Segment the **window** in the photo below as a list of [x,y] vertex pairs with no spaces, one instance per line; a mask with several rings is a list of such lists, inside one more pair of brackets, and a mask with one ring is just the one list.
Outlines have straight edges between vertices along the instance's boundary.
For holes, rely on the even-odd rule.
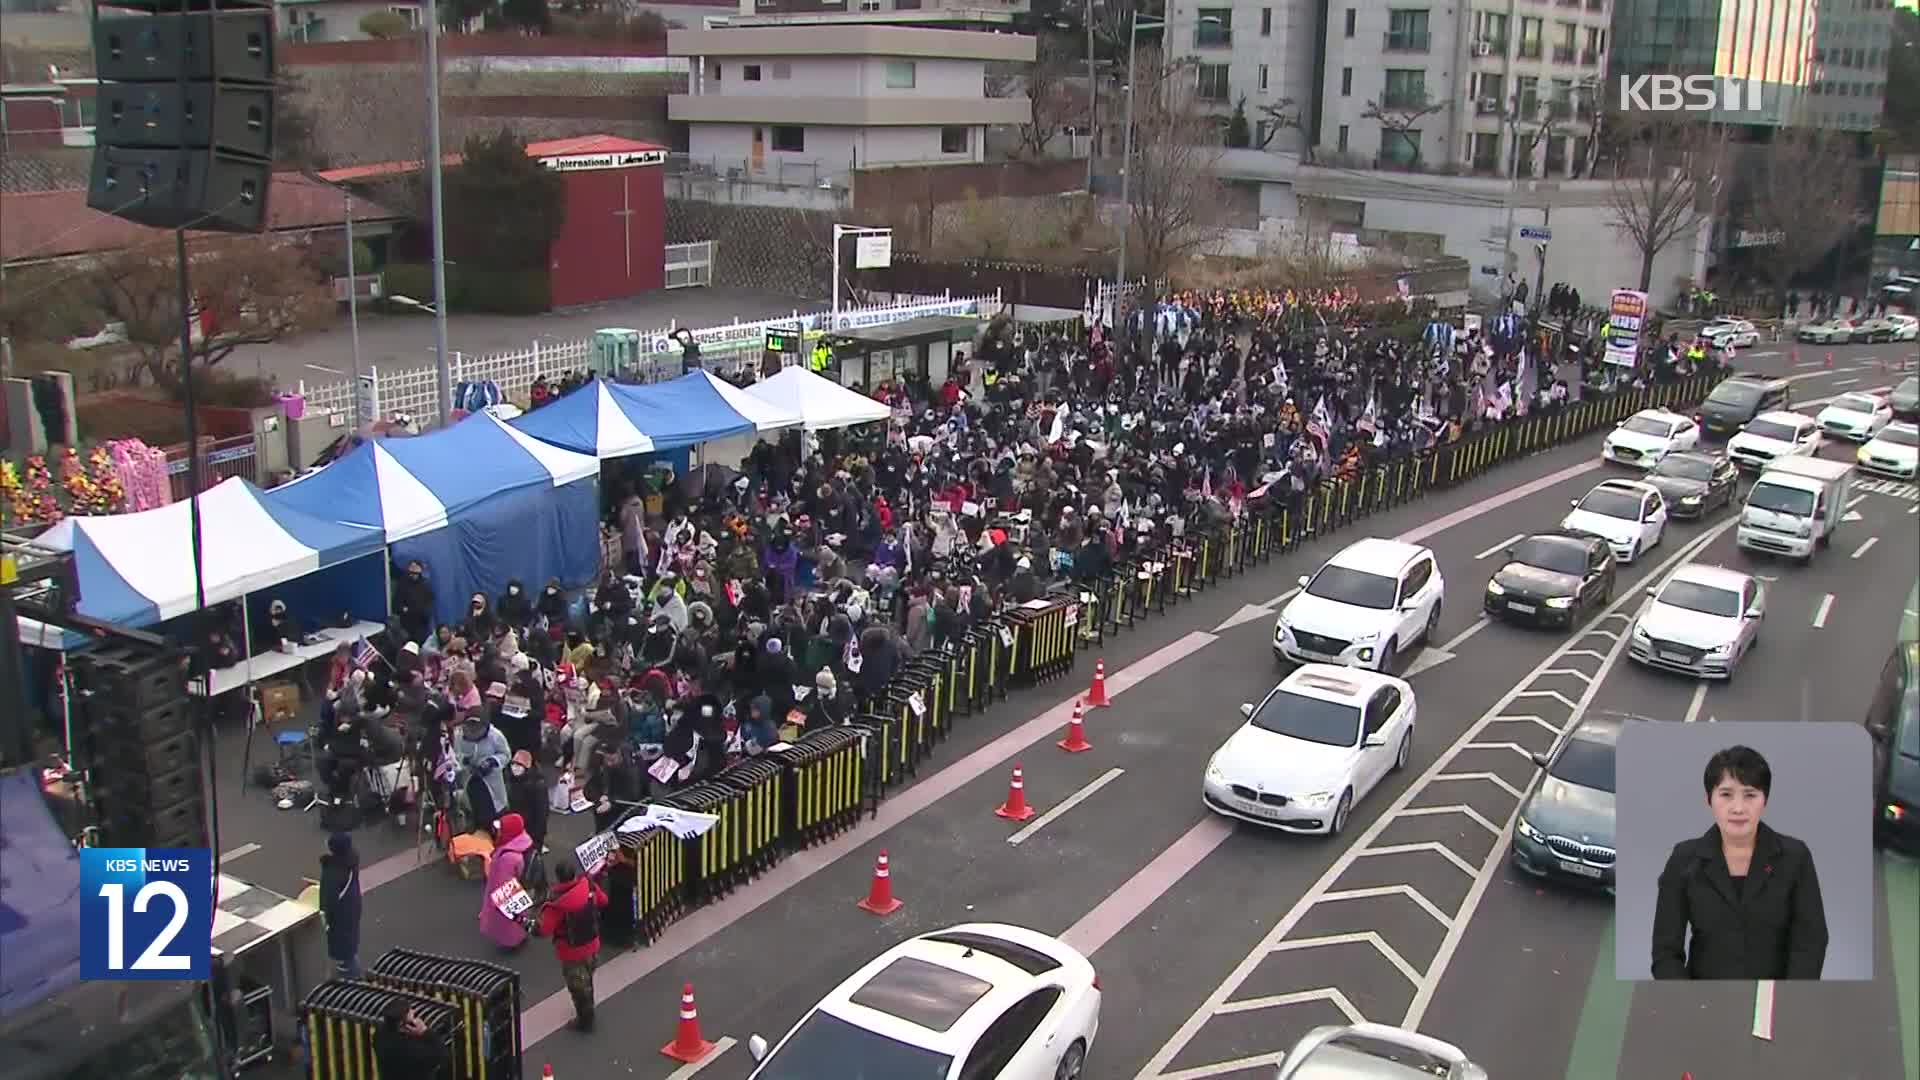
[[1305,589],[1306,595],[1328,600],[1334,603],[1383,611],[1392,609],[1398,582],[1395,577],[1367,572],[1328,564],[1314,575]]
[[709,73],[712,80],[716,82],[721,81],[723,69],[722,65],[716,61],[711,64]]
[[1471,156],[1471,163],[1473,170],[1481,172],[1499,172],[1499,151],[1501,136],[1496,133],[1482,133],[1473,134]]
[[1503,75],[1495,73],[1478,73],[1476,77],[1476,88],[1474,94],[1476,112],[1481,115],[1499,115],[1505,108],[1505,80]]
[[1224,102],[1230,98],[1229,65],[1223,64],[1199,64],[1197,68],[1197,96],[1202,100],[1213,102]]
[[1034,992],[1010,1008],[989,1026],[975,1045],[960,1073],[960,1080],[994,1080],[1032,1036],[1063,993],[1058,987],[1048,987]]
[[943,126],[940,130],[941,150],[942,154],[962,154],[969,153],[971,148],[970,128],[966,126]]
[[420,29],[420,23],[421,13],[419,8],[415,6],[389,6],[387,10],[391,13],[401,16],[409,28],[415,30]]
[[1269,121],[1263,119],[1255,121],[1253,133],[1253,145],[1257,148],[1265,148],[1271,140],[1269,132]]
[[773,80],[789,80],[791,76],[791,63],[787,61],[777,61],[772,64],[770,74]]
[[1353,38],[1356,33],[1357,11],[1353,8],[1346,8],[1344,15],[1344,37]]
[[1365,715],[1364,734],[1371,735],[1381,730],[1399,708],[1401,697],[1398,690],[1390,686],[1376,693],[1368,704]]
[[1389,13],[1389,26],[1384,39],[1384,48],[1389,51],[1428,52],[1430,42],[1427,10],[1391,9]]
[[1431,580],[1433,567],[1430,562],[1422,560],[1411,569],[1401,584],[1399,600],[1404,603],[1412,598]]
[[1341,76],[1341,88],[1340,93],[1342,97],[1350,96],[1352,91],[1353,69],[1349,67],[1342,69]]
[[1586,66],[1592,66],[1597,65],[1604,51],[1604,30],[1596,27],[1590,27],[1585,29],[1585,44],[1579,61]]
[[1538,88],[1539,78],[1532,76],[1521,76],[1516,78],[1517,98],[1518,96],[1517,111],[1522,119],[1531,120],[1537,116],[1540,105]]
[[1232,8],[1199,8],[1197,12],[1198,23],[1194,33],[1194,44],[1196,48],[1230,48],[1232,41],[1231,18]]
[[1553,49],[1553,60],[1557,63],[1573,63],[1577,56],[1576,39],[1579,28],[1576,24],[1559,21],[1556,25],[1556,39]]
[[1264,8],[1261,10],[1260,29],[1260,36],[1266,37],[1271,35],[1272,27],[1272,8]]
[[1520,31],[1519,58],[1537,60],[1542,57],[1542,36],[1543,20],[1539,18],[1522,17],[1520,21]]
[[916,64],[912,61],[887,61],[885,71],[885,86],[889,89],[913,89],[916,85]]
[[758,64],[747,64],[743,66],[743,81],[761,81],[762,77],[762,67]]
[[800,153],[805,151],[805,142],[804,127],[795,125],[776,125],[771,128],[771,147],[775,152]]
[[1363,719],[1362,710],[1350,704],[1313,697],[1288,690],[1277,690],[1251,715],[1250,722],[1255,728],[1295,739],[1324,745],[1351,747],[1358,742]]
[[1425,69],[1388,69],[1385,74],[1385,87],[1381,105],[1390,108],[1420,108],[1428,103],[1424,83]]
[[1344,153],[1348,152],[1349,148],[1349,136],[1350,134],[1349,125],[1343,124],[1337,128],[1337,152]]
[[1565,173],[1567,169],[1567,150],[1568,140],[1566,136],[1549,136],[1546,146],[1545,169],[1548,174]]
[[1259,92],[1264,93],[1268,91],[1269,87],[1269,66],[1265,64],[1258,65],[1257,88]]
[[1476,16],[1476,36],[1479,42],[1488,46],[1488,54],[1505,54],[1508,36],[1508,18],[1504,13],[1478,12]]

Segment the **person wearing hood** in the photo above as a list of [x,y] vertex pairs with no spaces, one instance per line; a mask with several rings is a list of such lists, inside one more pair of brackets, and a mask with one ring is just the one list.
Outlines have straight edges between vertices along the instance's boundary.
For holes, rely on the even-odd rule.
[[801,677],[783,639],[769,636],[753,666],[754,686],[770,700],[769,717],[783,717],[794,704],[794,687]]
[[665,667],[670,663],[675,651],[678,639],[669,614],[663,610],[655,610],[649,626],[637,645],[637,658],[641,666],[647,668]]
[[663,613],[667,615],[675,633],[686,629],[689,617],[687,605],[674,586],[677,579],[667,576],[662,581],[654,596],[654,609],[656,614]]
[[509,952],[518,948],[526,941],[526,928],[516,919],[503,913],[491,900],[494,892],[510,882],[520,879],[535,849],[532,838],[527,834],[523,818],[517,813],[507,813],[499,820],[499,839],[488,863],[486,884],[478,917],[481,931],[500,949]]
[[770,698],[765,693],[752,697],[748,702],[745,717],[740,724],[739,731],[745,751],[749,756],[757,756],[779,741],[778,729],[774,719],[773,706]]
[[810,698],[806,725],[809,731],[837,726],[847,722],[851,714],[851,705],[840,691],[839,683],[832,670],[823,668],[814,678],[815,689]]
[[536,613],[547,622],[549,628],[566,625],[567,617],[567,601],[558,578],[549,579],[536,604]]
[[1034,572],[1031,558],[1023,555],[1014,563],[1014,572],[1008,583],[1008,590],[1011,600],[1017,604],[1023,604],[1039,598],[1041,591],[1039,580]]
[[508,770],[508,804],[512,813],[520,816],[535,849],[545,851],[549,817],[549,784],[530,750],[522,749],[514,752]]
[[454,741],[455,760],[467,776],[466,787],[473,822],[488,822],[510,805],[503,771],[510,758],[510,747],[503,734],[489,724],[482,713],[474,711],[463,718]]
[[404,574],[395,581],[392,588],[393,613],[403,632],[405,640],[419,641],[425,639],[433,628],[434,600],[431,586],[426,578],[424,566],[419,560],[411,560],[406,565]]
[[362,893],[358,872],[361,861],[348,832],[334,832],[328,838],[327,851],[320,857],[319,906],[325,924],[328,955],[338,975],[347,978],[357,978],[362,974],[358,958],[362,909]]
[[265,618],[260,621],[252,632],[252,647],[255,656],[272,651],[290,651],[300,642],[302,631],[298,621],[291,615],[285,602],[276,598],[270,601]]
[[496,611],[499,621],[508,627],[517,628],[526,627],[533,619],[533,605],[522,584],[518,579],[508,581],[506,590],[496,602]]
[[465,622],[462,627],[462,635],[471,643],[484,643],[491,640],[496,622],[484,593],[476,592],[471,596]]

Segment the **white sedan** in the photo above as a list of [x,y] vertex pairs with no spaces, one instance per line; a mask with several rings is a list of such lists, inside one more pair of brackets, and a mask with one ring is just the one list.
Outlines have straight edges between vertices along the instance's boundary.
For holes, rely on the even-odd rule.
[[1711,679],[1731,679],[1739,663],[1757,642],[1765,605],[1764,588],[1753,576],[1715,566],[1688,564],[1675,571],[1662,586],[1647,589],[1651,601],[1633,623],[1628,655],[1639,663]]
[[1860,448],[1857,454],[1857,462],[1863,470],[1905,480],[1914,480],[1920,473],[1920,427],[1912,423],[1901,422],[1888,425],[1874,438]]
[[1756,327],[1750,321],[1729,317],[1721,317],[1710,322],[1699,331],[1698,337],[1716,349],[1733,348],[1746,348],[1756,345],[1761,337]]
[[1207,764],[1202,799],[1211,810],[1233,818],[1297,833],[1338,835],[1345,829],[1353,805],[1388,776],[1408,764],[1416,719],[1414,688],[1399,678],[1362,669],[1325,664],[1306,664],[1293,671],[1258,706],[1242,704],[1246,722],[1224,743]]
[[1849,319],[1836,318],[1803,326],[1797,332],[1798,341],[1831,344],[1846,344],[1852,341],[1856,330],[1855,324]]
[[1671,453],[1694,449],[1699,444],[1700,432],[1698,425],[1691,418],[1662,409],[1643,410],[1622,422],[1603,440],[1602,457],[1608,461],[1643,469],[1650,469]]
[[1571,502],[1572,511],[1561,521],[1561,528],[1600,537],[1606,541],[1619,563],[1630,563],[1662,541],[1669,513],[1661,492],[1651,485],[1637,481],[1609,480],[1597,485],[1584,496]]
[[1883,428],[1893,421],[1893,412],[1890,402],[1884,395],[1861,392],[1843,394],[1836,398],[1817,415],[1816,420],[1823,431],[1831,435],[1861,443],[1869,441]]
[[758,1065],[749,1080],[956,1080],[978,1076],[1018,1080],[1080,1080],[1099,1025],[1101,991],[1092,965],[1080,952],[1048,935],[1007,924],[973,923],[921,935],[898,944],[865,965],[822,999],[774,1048],[757,1034],[747,1044]]
[[1275,1080],[1489,1080],[1487,1071],[1474,1063],[1457,1047],[1421,1033],[1375,1023],[1364,1022],[1343,1026],[1325,1026],[1314,1029],[1293,1046],[1281,1061]]
[[1913,341],[1920,337],[1920,318],[1902,314],[1888,314],[1866,320],[1857,326],[1855,336],[1856,340],[1871,342]]
[[1823,443],[1819,424],[1813,419],[1793,412],[1775,411],[1761,414],[1730,438],[1727,444],[1727,456],[1738,466],[1750,469],[1762,469],[1774,459],[1793,456],[1815,456]]

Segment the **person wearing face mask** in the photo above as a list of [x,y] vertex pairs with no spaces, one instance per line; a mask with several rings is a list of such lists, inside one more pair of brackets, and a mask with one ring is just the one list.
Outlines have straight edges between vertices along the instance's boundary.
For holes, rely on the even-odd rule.
[[469,801],[471,821],[490,822],[510,804],[502,771],[511,756],[505,736],[487,722],[484,716],[476,710],[463,718],[454,742],[455,759],[463,775]]
[[549,811],[549,786],[532,753],[525,749],[514,752],[511,759],[507,784],[509,805],[513,813],[520,815],[535,850],[545,851]]
[[1747,746],[1731,746],[1712,755],[1703,773],[1705,800],[1714,823],[1703,835],[1676,843],[1659,877],[1651,939],[1651,971],[1654,979],[1816,980],[1820,978],[1830,940],[1812,852],[1802,840],[1777,832],[1761,820],[1771,793],[1772,772],[1764,756]]
[[567,616],[567,602],[558,579],[549,579],[536,605],[536,614],[545,621],[549,627],[564,626]]
[[471,643],[477,644],[491,641],[496,623],[495,618],[491,611],[485,594],[477,592],[471,596],[465,622],[462,627],[462,635]]
[[521,582],[517,579],[508,581],[506,590],[496,603],[496,612],[499,622],[512,629],[525,628],[533,619],[533,606]]
[[403,632],[401,636],[405,640],[420,641],[427,637],[433,626],[434,599],[431,586],[426,578],[423,564],[418,559],[407,562],[404,574],[395,581],[392,590],[393,613]]
[[302,633],[299,624],[291,615],[284,601],[277,598],[270,602],[265,619],[261,620],[252,631],[252,644],[255,656],[272,651],[290,651],[299,643]]

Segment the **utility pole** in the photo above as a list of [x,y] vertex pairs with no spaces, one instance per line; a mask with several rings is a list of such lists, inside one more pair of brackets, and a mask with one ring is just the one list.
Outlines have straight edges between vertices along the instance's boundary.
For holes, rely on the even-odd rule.
[[1098,81],[1097,77],[1093,15],[1094,9],[1093,0],[1086,0],[1084,17],[1086,36],[1087,60],[1088,102],[1087,132],[1088,136],[1088,158],[1086,176],[1086,187],[1090,196],[1094,195],[1096,170],[1095,165],[1098,152]]
[[444,210],[443,191],[443,156],[441,146],[440,89],[438,54],[438,0],[426,0],[425,13],[427,23],[426,52],[428,119],[428,165],[432,227],[432,267],[433,271],[437,390],[440,424],[448,423],[453,403],[447,324],[448,294],[445,276]]

